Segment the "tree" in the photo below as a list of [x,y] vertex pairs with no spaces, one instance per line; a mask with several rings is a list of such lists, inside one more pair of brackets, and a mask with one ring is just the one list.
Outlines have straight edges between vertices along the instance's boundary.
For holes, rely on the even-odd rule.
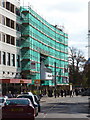
[[70,83],[72,83],[74,85],[79,85],[80,86],[82,84],[83,74],[82,75],[84,68],[84,64],[86,60],[83,55],[83,52],[82,51],[77,49],[73,47],[68,47],[70,48],[69,55],[69,79]]
[[85,74],[83,74],[86,79],[85,83],[85,87],[90,87],[90,57],[86,62],[84,67],[84,71],[82,72]]

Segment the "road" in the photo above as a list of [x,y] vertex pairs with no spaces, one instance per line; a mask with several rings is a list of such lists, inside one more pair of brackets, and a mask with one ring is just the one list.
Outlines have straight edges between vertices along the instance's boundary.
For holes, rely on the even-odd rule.
[[79,119],[81,118],[82,120],[86,119],[85,120],[89,119],[88,115],[89,109],[88,104],[89,106],[88,102],[88,98],[87,96],[81,97],[83,96],[75,96],[70,98],[68,95],[65,99],[65,97],[54,98],[54,97],[49,98],[51,97],[42,98],[41,103],[41,111],[38,116],[37,116],[35,120],[40,120],[41,117],[41,120],[44,120],[42,119],[46,120],[46,118],[52,118],[56,120],[56,118],[79,118]]

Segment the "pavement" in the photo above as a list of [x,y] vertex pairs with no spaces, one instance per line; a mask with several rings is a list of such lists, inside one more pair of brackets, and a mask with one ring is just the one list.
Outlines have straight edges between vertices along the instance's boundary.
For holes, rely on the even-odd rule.
[[65,96],[61,97],[61,96],[55,98],[53,95],[53,97],[43,96],[40,101],[42,107],[42,111],[40,112],[38,117],[36,118],[57,118],[55,117],[60,118],[90,118],[89,114],[90,115],[89,113],[88,115],[88,96],[84,96],[79,95],[77,96],[70,97],[70,96],[63,97]]
[[[40,102],[45,102],[55,99],[57,99],[63,98],[63,99],[68,97],[69,98],[71,97],[69,95],[65,97],[63,96],[64,97],[59,96],[58,98],[58,96],[55,98],[55,96],[51,97],[49,97],[46,95],[44,96],[40,99]],[[80,95],[76,96],[72,96],[75,97],[80,97],[84,98]]]

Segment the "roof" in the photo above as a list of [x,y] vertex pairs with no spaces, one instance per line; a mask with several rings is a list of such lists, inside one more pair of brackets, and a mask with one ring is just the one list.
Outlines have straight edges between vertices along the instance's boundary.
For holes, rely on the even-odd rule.
[[28,98],[8,98],[8,100],[28,100]]

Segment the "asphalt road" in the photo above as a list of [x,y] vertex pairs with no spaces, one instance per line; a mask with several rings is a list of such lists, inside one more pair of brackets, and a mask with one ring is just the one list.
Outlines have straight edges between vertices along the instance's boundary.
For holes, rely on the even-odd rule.
[[51,120],[55,118],[55,119],[56,120],[56,118],[77,118],[83,120],[85,119],[86,120],[88,119],[89,120],[90,117],[88,117],[89,110],[89,106],[88,97],[86,96],[83,97],[79,96],[75,96],[70,98],[68,95],[65,99],[65,97],[58,97],[60,98],[56,97],[58,98],[50,97],[52,98],[46,97],[45,99],[45,97],[41,99],[41,111],[38,116],[37,116],[35,120],[44,120],[42,119],[46,120],[47,117],[48,119],[48,120],[50,119]]

